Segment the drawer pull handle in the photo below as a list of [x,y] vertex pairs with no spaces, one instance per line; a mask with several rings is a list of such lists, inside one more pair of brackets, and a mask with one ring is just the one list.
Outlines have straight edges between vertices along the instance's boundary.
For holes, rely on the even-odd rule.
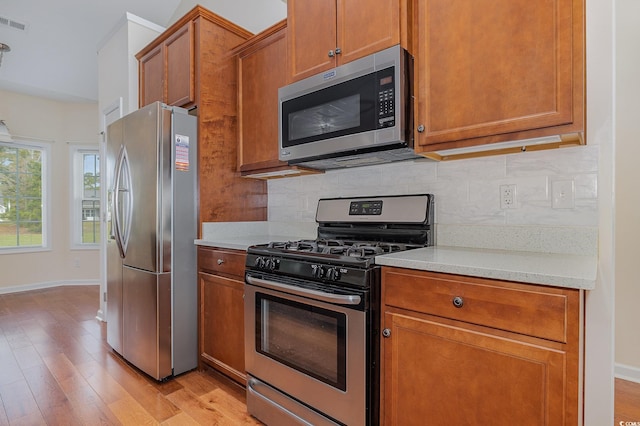
[[222,259],[217,259],[217,263],[218,265],[222,265],[224,262],[224,260]]
[[382,333],[383,337],[387,338],[388,337],[392,334],[391,333],[390,329],[386,328],[384,329],[383,329]]
[[462,297],[458,296],[455,296],[452,301],[453,305],[457,308],[462,308],[464,304],[464,301]]

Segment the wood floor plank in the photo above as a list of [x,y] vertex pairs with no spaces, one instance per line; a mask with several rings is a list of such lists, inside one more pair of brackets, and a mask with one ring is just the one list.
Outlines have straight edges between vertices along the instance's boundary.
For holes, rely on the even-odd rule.
[[128,392],[115,380],[94,360],[78,365],[77,369],[84,378],[107,405],[124,398],[128,397]]
[[106,405],[101,405],[91,404],[81,407],[76,407],[75,409],[78,413],[78,415],[81,419],[83,425],[97,425],[112,426],[123,425],[120,421]]
[[170,401],[165,398],[163,393],[158,391],[158,387],[162,387],[166,386],[176,390],[175,385],[169,382],[159,384],[147,376],[142,374],[126,363],[118,356],[111,352],[95,363],[100,367],[126,390],[156,421],[161,422],[174,416],[181,411]]
[[257,421],[247,413],[246,405],[231,396],[222,389],[218,388],[200,397],[207,405],[222,413],[230,421],[234,422],[239,425],[260,425],[261,423]]
[[4,409],[4,406],[1,395],[0,396],[0,426],[7,426],[9,425],[9,421],[7,417],[6,413]]
[[66,357],[64,354],[57,354],[52,357],[45,358],[44,360],[47,367],[68,399],[74,403],[74,406],[81,407],[85,405],[92,405],[98,407],[100,412],[105,411],[100,408],[105,404],[101,397],[76,369]]
[[35,412],[28,415],[11,421],[10,424],[12,426],[46,426],[47,424],[40,412]]
[[0,344],[0,385],[14,383],[24,378],[23,377],[21,370],[12,352],[6,344]]
[[30,342],[28,345],[17,348],[13,350],[14,355],[19,366],[23,370],[28,369],[32,367],[45,365],[40,355],[33,345],[32,346]]
[[70,401],[66,400],[59,404],[42,408],[41,406],[41,413],[43,418],[48,426],[84,426],[85,424],[83,420],[75,410]]
[[193,372],[193,373],[180,376],[174,379],[192,393],[199,397],[209,392],[215,388],[217,388],[217,386],[210,377],[200,372]]
[[198,398],[199,397],[185,389],[182,389],[165,396],[184,412],[186,413],[201,425],[236,425],[237,423],[233,422],[229,422],[225,415]]
[[120,421],[124,425],[138,426],[143,425],[157,425],[159,424],[136,400],[128,396],[124,398],[107,405],[110,409]]
[[163,426],[199,426],[200,424],[187,414],[181,411],[180,413],[160,423]]
[[37,404],[40,409],[59,406],[68,401],[66,395],[55,378],[44,364],[23,370],[24,376]]
[[615,381],[615,425],[623,424],[627,422],[636,422],[640,425],[640,383],[633,382],[616,378]]
[[0,396],[2,399],[6,415],[10,423],[12,424],[20,419],[20,418],[30,416],[35,413],[40,413],[39,409],[28,385],[25,379],[21,379],[16,382],[0,385]]

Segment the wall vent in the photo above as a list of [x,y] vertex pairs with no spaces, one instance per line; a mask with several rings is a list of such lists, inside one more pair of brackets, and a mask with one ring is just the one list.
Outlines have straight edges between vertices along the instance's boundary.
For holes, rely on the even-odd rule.
[[28,24],[17,21],[11,19],[3,16],[0,16],[0,27],[6,27],[14,29],[20,31],[26,31],[27,29],[27,25]]

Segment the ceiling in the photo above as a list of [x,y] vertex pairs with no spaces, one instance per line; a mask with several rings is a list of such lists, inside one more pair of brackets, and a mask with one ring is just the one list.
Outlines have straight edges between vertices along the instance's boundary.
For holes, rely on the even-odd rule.
[[[65,101],[98,102],[98,72],[97,49],[128,12],[164,27],[168,24],[181,0],[0,0],[0,43],[10,45],[11,51],[4,54],[0,68],[0,89]],[[25,24],[25,30],[16,29],[21,24]]]

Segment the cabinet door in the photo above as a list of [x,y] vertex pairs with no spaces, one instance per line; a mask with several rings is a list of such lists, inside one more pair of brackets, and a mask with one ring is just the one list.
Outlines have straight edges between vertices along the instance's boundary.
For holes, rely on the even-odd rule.
[[288,18],[288,48],[289,78],[291,82],[313,75],[325,70],[335,67],[335,56],[329,56],[328,51],[335,51],[336,46],[336,0],[289,0],[287,4]]
[[[582,131],[584,110],[584,0],[533,1],[529,0],[422,0],[416,2],[418,35],[417,46],[417,108],[416,125],[424,127],[424,132],[417,134],[418,150],[425,151],[457,147],[441,143],[466,140],[461,146],[578,131]],[[486,138],[479,141],[469,141],[473,138]]]
[[462,327],[388,311],[384,315],[384,327],[390,330],[390,336],[382,339],[384,366],[382,393],[384,425],[453,425],[470,424],[504,426],[517,424],[542,425],[576,424],[575,409],[566,406],[566,387],[564,382],[566,359],[565,352],[466,329]]
[[244,317],[243,282],[215,275],[204,273],[199,273],[200,289],[200,357],[208,364],[242,384],[246,384],[246,379],[244,363]]
[[139,103],[140,107],[150,104],[157,101],[164,102],[164,61],[162,47],[160,44],[140,59],[140,74]]
[[187,107],[195,102],[195,78],[194,25],[193,21],[189,21],[174,34],[165,41],[164,45],[167,64],[166,87],[166,103],[173,106]]
[[337,57],[339,65],[358,59],[400,43],[400,6],[405,0],[377,0],[373,2],[369,0],[337,0],[337,46],[342,51]]
[[253,46],[239,54],[238,60],[239,82],[239,134],[238,163],[240,172],[258,169],[286,166],[286,162],[278,161],[278,89],[286,84],[286,62],[282,60],[286,55],[286,28],[284,28],[257,45]]

